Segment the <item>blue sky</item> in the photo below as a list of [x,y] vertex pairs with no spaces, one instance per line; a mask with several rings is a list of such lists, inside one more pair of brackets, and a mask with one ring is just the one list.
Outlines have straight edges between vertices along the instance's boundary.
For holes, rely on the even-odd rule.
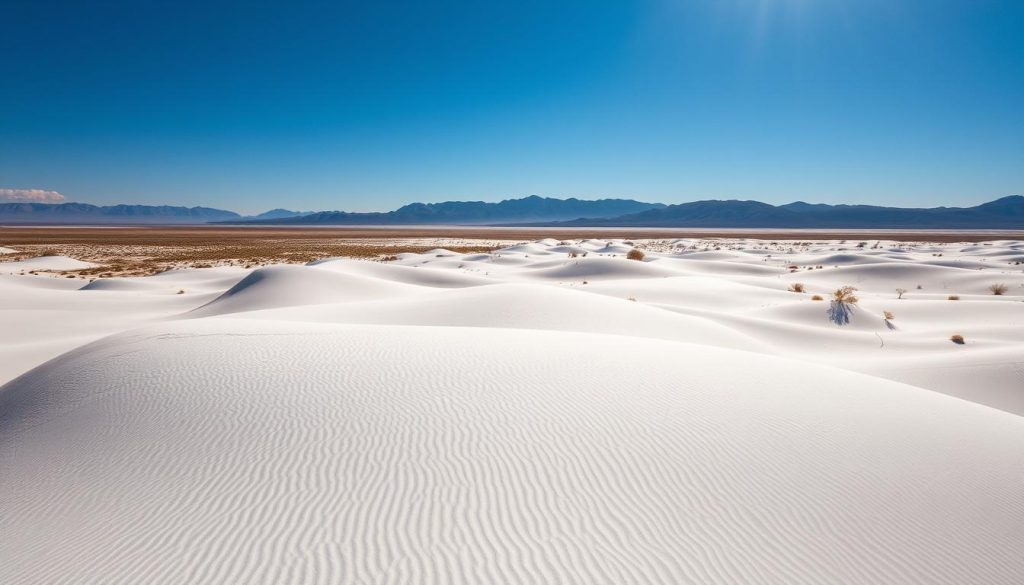
[[713,198],[890,204],[907,206],[968,205],[1024,191],[1024,2],[976,0],[732,0],[624,2],[300,2],[64,2],[8,0],[0,24],[0,191],[4,189],[52,189],[77,202],[206,205],[249,212],[272,208],[386,210],[411,201],[492,200],[536,194],[560,197],[625,197],[670,203]]

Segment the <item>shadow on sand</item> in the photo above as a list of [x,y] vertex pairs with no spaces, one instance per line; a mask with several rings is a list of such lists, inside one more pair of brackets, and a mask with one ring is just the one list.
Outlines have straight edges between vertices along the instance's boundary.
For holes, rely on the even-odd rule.
[[854,308],[851,304],[841,302],[834,300],[830,302],[830,306],[828,310],[829,320],[837,325],[842,326],[848,324]]

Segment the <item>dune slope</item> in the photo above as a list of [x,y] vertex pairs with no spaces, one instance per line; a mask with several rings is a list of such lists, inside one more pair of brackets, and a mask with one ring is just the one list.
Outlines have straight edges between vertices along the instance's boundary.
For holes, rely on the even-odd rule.
[[0,468],[19,471],[0,473],[0,534],[0,574],[3,583],[356,583],[379,582],[464,583],[822,583],[1011,583],[1024,572],[1023,418],[877,378],[746,353],[672,342],[556,332],[423,327],[347,326],[204,319],[148,328],[92,343],[9,383],[0,392]]

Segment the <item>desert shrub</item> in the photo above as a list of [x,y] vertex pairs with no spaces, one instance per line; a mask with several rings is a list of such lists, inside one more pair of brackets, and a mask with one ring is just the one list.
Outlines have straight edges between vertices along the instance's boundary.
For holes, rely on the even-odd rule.
[[907,290],[902,288],[898,288],[896,289],[895,289],[898,296],[898,299],[902,299],[903,295],[907,292]]
[[634,248],[627,253],[626,258],[630,260],[634,260],[641,261],[645,258],[644,252],[638,249]]
[[798,283],[793,283],[789,286],[788,290],[791,292],[800,293],[804,293],[805,289],[804,284],[797,282]]
[[50,248],[47,248],[40,251],[40,257],[46,257],[59,256],[60,254],[58,250]]
[[853,294],[857,289],[854,287],[846,285],[833,292],[833,299],[835,302],[849,305],[853,305],[857,304],[859,299]]
[[960,334],[953,334],[950,338],[951,341],[957,344],[961,345],[965,344],[965,340],[963,336]]
[[946,298],[951,301],[956,301],[960,300],[960,296],[958,295],[950,295]]
[[182,294],[185,294],[185,290],[183,289],[179,289],[177,293],[175,293],[180,295]]
[[887,311],[883,311],[883,315],[885,320],[890,320],[894,319],[894,315],[892,312],[885,310]]
[[1006,293],[1008,289],[1008,286],[1002,283],[996,283],[998,284],[993,284],[988,287],[988,290],[994,295],[1000,296]]
[[811,296],[811,300],[816,301],[822,301],[825,299],[820,295],[816,295],[818,294]]
[[383,262],[389,262],[398,260],[397,256],[395,255],[387,255],[381,258],[382,263]]
[[578,256],[577,252],[573,251],[570,251],[568,254],[569,258],[577,258]]
[[851,286],[843,286],[832,293],[832,299],[829,310],[829,320],[841,326],[849,323],[853,308],[857,304],[858,299],[854,294],[855,288]]

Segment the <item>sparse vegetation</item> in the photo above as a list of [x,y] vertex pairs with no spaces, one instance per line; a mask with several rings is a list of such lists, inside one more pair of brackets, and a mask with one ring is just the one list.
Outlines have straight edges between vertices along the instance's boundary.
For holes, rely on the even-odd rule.
[[633,248],[627,253],[626,258],[630,260],[642,261],[645,257],[645,253],[643,251],[636,248]]
[[965,340],[963,336],[960,334],[953,334],[950,338],[951,341],[956,344],[961,345],[965,344]]
[[883,315],[885,320],[888,321],[892,320],[895,318],[893,313],[889,311],[885,310],[887,311],[883,311]]
[[800,293],[804,293],[805,289],[804,284],[797,282],[798,283],[793,283],[789,286],[788,290],[791,292]]
[[829,310],[829,319],[836,324],[841,326],[849,323],[854,306],[858,303],[858,299],[853,293],[857,290],[851,286],[843,286],[832,293],[832,299]]
[[1000,296],[1005,294],[1008,290],[1008,286],[1002,283],[996,283],[998,284],[993,284],[988,287],[988,290],[994,295]]
[[950,295],[946,298],[951,301],[956,301],[960,300],[960,296],[958,295]]
[[185,289],[179,289],[176,294],[181,295],[186,293]]
[[811,298],[812,301],[822,301],[825,299],[820,295],[816,295],[818,294],[814,295]]
[[113,230],[72,227],[51,228],[5,228],[5,246],[17,246],[18,253],[4,255],[4,260],[19,260],[44,256],[64,256],[101,265],[74,272],[83,277],[141,276],[155,274],[169,269],[235,265],[252,267],[278,263],[304,263],[333,256],[388,261],[396,260],[399,252],[422,253],[441,247],[456,253],[492,252],[496,249],[513,244],[512,240],[490,238],[488,234],[476,234],[462,238],[440,237],[414,237],[399,233],[382,232],[371,236],[319,229],[258,229],[161,227],[157,228],[126,228]]
[[898,288],[896,289],[895,289],[898,296],[898,299],[902,299],[904,294],[908,291],[907,290],[903,288]]
[[854,287],[846,285],[833,292],[833,300],[838,303],[849,305],[854,305],[858,303],[859,299],[853,294],[857,289]]

